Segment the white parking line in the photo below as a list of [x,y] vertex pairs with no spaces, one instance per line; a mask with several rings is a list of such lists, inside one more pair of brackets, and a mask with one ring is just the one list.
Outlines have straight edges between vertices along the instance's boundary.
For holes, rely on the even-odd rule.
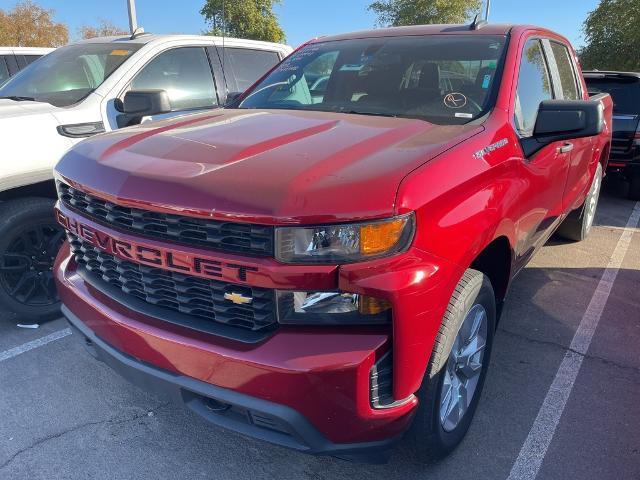
[[629,248],[634,231],[640,224],[640,201],[635,206],[622,233],[612,256],[601,278],[576,332],[545,398],[532,427],[509,474],[508,480],[534,480],[537,476],[562,414],[592,339],[625,256]]
[[65,328],[51,334],[21,345],[17,347],[1,352],[0,353],[0,362],[7,360],[29,351],[35,349],[72,334],[71,328]]

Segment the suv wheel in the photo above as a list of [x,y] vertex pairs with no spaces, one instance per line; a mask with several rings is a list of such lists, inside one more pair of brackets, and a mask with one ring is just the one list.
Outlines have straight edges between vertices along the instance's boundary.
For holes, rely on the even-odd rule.
[[629,194],[628,192],[629,199],[638,201],[640,198],[640,167],[636,171],[631,174],[629,181],[630,181],[629,188]]
[[599,163],[591,187],[583,205],[577,209],[571,212],[558,228],[557,233],[562,237],[569,240],[578,241],[584,240],[589,234],[593,225],[598,203],[602,180],[602,168]]
[[452,451],[462,440],[468,430],[477,407],[487,372],[496,323],[496,305],[493,289],[487,276],[478,271],[470,269],[464,273],[454,292],[442,322],[434,347],[431,360],[421,388],[418,393],[419,405],[415,420],[408,434],[409,448],[414,451],[422,458],[432,461],[442,458]]
[[53,276],[53,264],[58,251],[64,240],[64,232],[56,222],[53,215],[54,201],[46,198],[26,198],[8,201],[0,204],[0,307],[16,313],[20,320],[39,321],[51,319],[59,315],[60,302],[56,292]]

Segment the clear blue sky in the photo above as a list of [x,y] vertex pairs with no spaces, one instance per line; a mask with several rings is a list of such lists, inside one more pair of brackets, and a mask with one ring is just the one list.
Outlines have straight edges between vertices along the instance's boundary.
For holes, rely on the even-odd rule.
[[[277,13],[287,36],[287,42],[294,47],[314,36],[371,28],[375,22],[375,16],[365,8],[374,0],[283,0],[283,4],[277,8]],[[596,7],[598,0],[492,0],[490,20],[497,23],[527,23],[548,27],[568,37],[577,47],[583,43],[581,25],[588,12]],[[148,31],[156,33],[199,33],[207,28],[199,11],[205,0],[180,0],[175,2],[167,0],[136,0],[139,23]],[[126,28],[128,24],[126,0],[34,0],[40,5],[55,10],[55,20],[69,24],[72,38],[77,35],[77,28],[84,24],[96,24],[100,17]],[[16,0],[0,0],[0,9],[10,9],[15,5]]]

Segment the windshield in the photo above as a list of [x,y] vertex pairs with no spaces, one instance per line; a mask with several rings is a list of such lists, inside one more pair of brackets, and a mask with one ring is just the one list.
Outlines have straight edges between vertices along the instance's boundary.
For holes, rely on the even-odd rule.
[[462,124],[484,115],[493,106],[506,37],[487,35],[433,35],[372,38],[313,43],[299,50],[286,59],[270,74],[247,94],[237,107],[251,109],[282,109],[328,111],[359,114],[420,118],[437,124]]
[[102,84],[106,78],[136,51],[140,48],[141,44],[116,44],[112,43],[106,44],[82,43],[60,48],[34,62],[0,87],[0,97],[11,97],[24,100],[33,100],[50,103],[55,106],[62,107],[72,105],[82,100]]
[[623,77],[618,80],[614,80],[605,78],[585,78],[589,93],[593,95],[599,93],[609,93],[613,99],[614,105],[614,113],[628,114],[632,114],[636,115],[640,114],[640,80],[635,77]]

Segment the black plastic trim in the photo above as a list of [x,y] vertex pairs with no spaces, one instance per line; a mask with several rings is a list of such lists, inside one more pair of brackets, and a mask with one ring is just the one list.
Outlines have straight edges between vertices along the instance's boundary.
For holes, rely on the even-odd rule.
[[236,341],[253,344],[262,342],[274,334],[274,328],[261,331],[256,331],[228,325],[213,321],[208,321],[198,317],[166,309],[160,306],[156,306],[136,297],[126,294],[120,289],[105,282],[98,281],[81,265],[77,265],[77,271],[85,282],[106,296],[114,300],[128,309],[151,318],[197,331],[214,335]]
[[[334,443],[329,440],[310,423],[301,413],[290,407],[254,397],[163,370],[134,358],[116,349],[100,338],[77,317],[66,305],[62,305],[62,312],[76,332],[82,338],[90,354],[110,367],[126,379],[139,386],[182,403],[209,422],[219,426],[245,435],[306,453],[317,455],[331,455],[346,459],[371,463],[384,463],[388,458],[388,451],[402,437],[395,437],[378,441],[346,444]],[[265,428],[232,413],[241,410],[249,411],[249,416],[258,415],[275,422],[275,428]],[[214,406],[222,408],[211,408],[211,402]]]

